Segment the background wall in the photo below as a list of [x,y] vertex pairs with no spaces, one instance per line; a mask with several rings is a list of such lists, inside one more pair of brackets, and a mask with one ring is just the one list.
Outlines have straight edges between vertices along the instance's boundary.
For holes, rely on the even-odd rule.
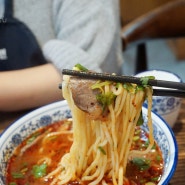
[[[179,75],[183,80],[185,83],[185,73],[184,75],[185,67],[185,39],[181,38],[182,39],[164,40],[163,39],[159,40],[151,41],[147,43],[147,48],[148,66],[150,70],[155,69],[159,69],[171,71]],[[120,0],[121,14],[122,22],[125,24],[130,21],[139,16],[159,6],[173,0]],[[135,68],[136,48],[132,47],[124,52],[123,51],[124,62],[122,68],[122,70],[123,74],[128,75],[133,75],[135,72]]]
[[[131,21],[139,16],[144,14],[151,10],[160,6],[171,1],[176,1],[174,0],[120,0],[120,11],[122,24],[124,25]],[[180,61],[185,60],[185,38],[181,38],[179,39],[172,39],[167,41],[167,43],[174,54],[177,60]]]
[[128,21],[132,20],[140,15],[141,15],[163,4],[175,0],[120,0],[121,17],[123,22],[123,23],[127,23]]

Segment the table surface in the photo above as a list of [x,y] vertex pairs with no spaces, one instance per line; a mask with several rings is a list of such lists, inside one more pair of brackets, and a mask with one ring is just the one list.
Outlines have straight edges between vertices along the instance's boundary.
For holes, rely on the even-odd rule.
[[[174,175],[170,182],[170,185],[184,185],[185,183],[185,99],[183,99],[179,115],[175,125],[173,128],[174,133],[178,144],[179,153],[178,158],[178,162],[176,170]],[[22,112],[10,113],[1,113],[0,111],[0,133],[6,128],[14,121],[28,112],[26,111]]]

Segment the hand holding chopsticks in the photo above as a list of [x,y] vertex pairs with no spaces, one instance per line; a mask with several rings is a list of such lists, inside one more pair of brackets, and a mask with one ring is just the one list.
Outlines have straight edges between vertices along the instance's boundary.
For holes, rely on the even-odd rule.
[[[75,70],[63,69],[62,74],[65,75],[69,75],[87,79],[107,80],[110,81],[111,81],[123,83],[132,83],[140,85],[143,85],[142,78],[131,76],[117,75],[113,74],[90,72],[77,71]],[[156,87],[171,88],[169,89],[154,89],[153,94],[155,96],[170,96],[181,97],[185,97],[185,83],[179,82],[168,81],[152,79],[148,79],[147,85],[154,86],[152,87]]]

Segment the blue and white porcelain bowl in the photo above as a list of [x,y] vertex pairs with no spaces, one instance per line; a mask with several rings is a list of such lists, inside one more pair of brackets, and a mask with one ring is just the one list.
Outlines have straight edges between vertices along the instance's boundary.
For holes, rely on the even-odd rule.
[[[53,103],[49,105],[42,107],[26,115],[18,120],[12,124],[4,131],[0,137],[0,185],[6,185],[5,178],[5,174],[7,163],[15,148],[28,136],[32,133],[39,128],[52,123],[56,121],[71,117],[71,113],[68,106],[66,101],[58,101],[60,102]],[[175,171],[178,159],[178,150],[176,140],[173,133],[171,129],[163,119],[156,114],[152,112],[152,116],[154,128],[154,133],[155,139],[160,147],[162,151],[165,164],[164,172],[161,180],[159,185],[167,185],[172,177]],[[146,126],[147,118],[147,109],[143,106],[143,112],[145,123],[143,127],[145,130],[149,130]]]
[[[164,118],[168,124],[172,127],[173,127],[178,117],[181,104],[181,98],[165,96],[153,96],[152,101],[152,110]],[[147,70],[149,71],[144,71],[139,73],[135,75],[136,77],[153,76],[158,80],[162,80],[178,82],[182,82],[182,79],[176,74],[172,72],[163,70]],[[147,107],[147,103],[145,100],[144,105],[146,107]],[[158,87],[153,87],[156,88]]]

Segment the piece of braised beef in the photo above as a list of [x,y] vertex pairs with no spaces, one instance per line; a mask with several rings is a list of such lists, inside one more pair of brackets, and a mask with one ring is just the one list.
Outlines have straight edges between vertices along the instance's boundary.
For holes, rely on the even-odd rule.
[[87,112],[92,119],[97,119],[102,118],[106,115],[104,114],[103,113],[102,106],[97,100],[96,95],[100,93],[101,93],[99,89],[96,89],[94,90],[91,88],[93,84],[95,84],[97,80],[87,79],[83,79],[76,77],[71,77],[70,80],[69,86],[71,90],[73,99],[76,106],[83,111]]

